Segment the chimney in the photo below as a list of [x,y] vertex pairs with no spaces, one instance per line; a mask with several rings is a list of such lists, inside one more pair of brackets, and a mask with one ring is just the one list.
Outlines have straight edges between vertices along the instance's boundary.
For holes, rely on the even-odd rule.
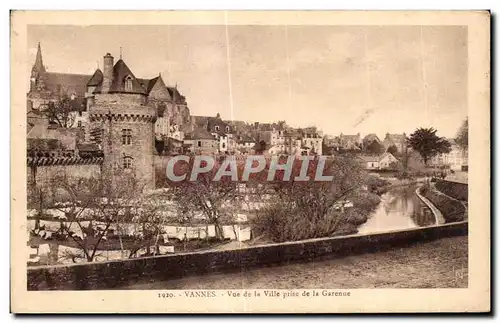
[[104,93],[108,93],[110,89],[112,83],[113,75],[113,70],[114,60],[113,56],[109,53],[108,53],[104,56],[103,75],[103,79],[101,88],[101,92]]

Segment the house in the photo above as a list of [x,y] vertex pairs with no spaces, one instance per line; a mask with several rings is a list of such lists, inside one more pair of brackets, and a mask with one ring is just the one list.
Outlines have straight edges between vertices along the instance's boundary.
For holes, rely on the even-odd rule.
[[368,170],[378,170],[379,168],[379,156],[375,155],[363,155],[359,157],[361,159],[363,167]]
[[448,167],[455,171],[468,170],[468,151],[463,149],[456,143],[454,139],[447,139],[451,145],[451,151],[446,154],[439,154],[431,158],[428,164],[432,166],[443,167]]
[[387,151],[391,149],[394,149],[390,147],[395,147],[395,153],[403,153],[407,148],[407,141],[406,143],[407,138],[405,133],[401,134],[394,134],[386,133],[386,135],[382,143],[386,152]]
[[315,128],[313,127],[309,128],[301,129],[302,137],[301,143],[303,147],[303,151],[306,151],[307,155],[314,154],[318,155],[322,155],[322,148],[323,138]]
[[394,169],[399,162],[397,158],[390,153],[386,152],[379,155],[361,155],[359,158],[361,159],[363,167],[368,170],[383,170]]
[[337,144],[340,150],[351,151],[361,151],[362,143],[361,137],[359,133],[355,135],[346,135],[342,133],[337,137]]
[[379,162],[378,160],[379,165],[379,169],[394,169],[399,162],[399,161],[395,156],[388,152],[384,152],[379,158]]
[[213,135],[218,144],[218,152],[223,153],[234,153],[236,148],[236,144],[234,138],[234,134],[233,127],[229,124],[221,119],[220,115],[221,114],[217,113],[216,117],[209,117],[201,119],[199,117],[198,122],[202,121],[208,132]]
[[190,147],[189,151],[196,154],[217,154],[219,145],[215,137],[204,128],[198,126],[193,132],[185,135],[184,144],[189,147]]

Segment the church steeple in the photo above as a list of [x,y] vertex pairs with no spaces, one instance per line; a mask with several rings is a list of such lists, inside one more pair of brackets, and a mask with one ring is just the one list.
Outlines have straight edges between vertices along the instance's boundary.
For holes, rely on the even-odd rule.
[[35,63],[34,64],[32,68],[32,75],[35,71],[37,75],[39,75],[46,72],[45,68],[43,64],[41,48],[41,46],[39,42],[38,45]]

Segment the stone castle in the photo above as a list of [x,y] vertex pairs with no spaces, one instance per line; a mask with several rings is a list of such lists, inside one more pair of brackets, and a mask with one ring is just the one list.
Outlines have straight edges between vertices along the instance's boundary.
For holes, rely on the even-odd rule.
[[[134,173],[138,180],[147,188],[154,188],[154,150],[155,134],[166,134],[171,125],[183,125],[190,121],[190,113],[184,96],[180,94],[176,87],[167,86],[160,75],[151,79],[137,78],[121,58],[115,63],[112,55],[108,53],[103,57],[103,70],[97,69],[93,75],[65,74],[48,72],[43,64],[41,48],[39,43],[34,65],[31,72],[30,90],[27,96],[28,114],[42,115],[51,102],[56,102],[63,97],[70,97],[72,102],[78,102],[75,109],[71,109],[77,121],[68,127],[80,129],[84,134],[80,142],[80,147],[84,147],[86,142],[95,144],[102,153],[102,172],[111,174],[118,170]],[[37,121],[31,123],[28,116],[28,141],[30,131]],[[101,135],[92,137],[97,131]]]

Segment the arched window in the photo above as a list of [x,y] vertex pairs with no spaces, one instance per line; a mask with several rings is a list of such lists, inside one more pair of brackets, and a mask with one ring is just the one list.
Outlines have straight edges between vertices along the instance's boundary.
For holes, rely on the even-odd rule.
[[215,126],[215,131],[219,131],[219,126],[217,126],[219,125]]
[[132,78],[129,74],[125,79],[125,91],[132,91],[133,87],[132,86]]
[[131,169],[132,167],[132,162],[133,158],[129,156],[125,156],[124,158],[123,156],[123,168],[126,169]]
[[230,130],[229,126],[226,126],[226,132],[229,132]]

